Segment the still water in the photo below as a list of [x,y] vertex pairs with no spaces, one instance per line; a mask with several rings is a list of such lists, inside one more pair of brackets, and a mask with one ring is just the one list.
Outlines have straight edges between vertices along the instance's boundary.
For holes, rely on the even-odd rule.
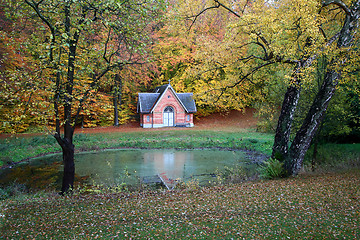
[[90,176],[90,179],[96,183],[115,184],[119,184],[124,179],[124,170],[128,169],[129,173],[133,173],[140,177],[152,176],[162,174],[171,179],[181,179],[185,180],[198,175],[209,174],[223,170],[225,166],[231,167],[237,165],[247,165],[250,161],[244,152],[236,151],[202,150],[190,150],[186,151],[168,150],[116,150],[114,151],[109,151],[94,153],[79,154],[76,158],[76,173],[81,176]]
[[[212,174],[223,170],[225,166],[230,167],[236,167],[240,166],[249,171],[254,168],[255,164],[251,162],[253,158],[247,152],[237,151],[207,150],[175,150],[171,149],[151,150],[127,149],[125,150],[109,150],[98,152],[79,153],[75,155],[76,175],[80,177],[86,177],[88,184],[101,184],[109,186],[121,184],[121,183],[130,179],[125,173],[135,176],[139,179],[154,176],[160,175],[170,179],[181,179],[185,181],[192,178],[196,178],[204,175],[208,176]],[[62,161],[62,155],[60,154],[38,158],[32,160],[28,165],[36,166],[40,167]],[[58,171],[63,168],[61,164],[57,164]],[[25,167],[23,165],[18,167]]]

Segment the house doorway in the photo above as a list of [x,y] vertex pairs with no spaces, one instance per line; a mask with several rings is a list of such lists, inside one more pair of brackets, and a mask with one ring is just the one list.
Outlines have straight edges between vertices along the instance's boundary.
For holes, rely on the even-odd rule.
[[165,108],[164,111],[163,115],[164,127],[170,127],[174,126],[174,109],[171,107],[169,106]]

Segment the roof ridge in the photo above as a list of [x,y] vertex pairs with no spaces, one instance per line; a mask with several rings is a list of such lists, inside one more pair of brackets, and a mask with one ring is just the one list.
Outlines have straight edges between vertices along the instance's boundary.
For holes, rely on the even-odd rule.
[[175,97],[179,102],[182,106],[186,112],[193,113],[197,111],[196,108],[195,102],[193,98],[193,93],[177,93],[170,84],[165,84],[163,85],[155,88],[154,92],[150,93],[138,93],[139,98],[138,107],[138,112],[144,113],[148,113],[152,112],[164,95],[166,91],[170,88],[173,93],[174,93]]

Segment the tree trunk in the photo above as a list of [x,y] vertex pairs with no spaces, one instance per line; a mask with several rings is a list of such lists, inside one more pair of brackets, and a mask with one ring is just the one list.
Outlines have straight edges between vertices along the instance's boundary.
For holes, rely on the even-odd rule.
[[290,175],[297,175],[301,169],[305,155],[308,149],[317,130],[320,125],[326,111],[329,103],[333,95],[334,95],[340,74],[334,71],[328,71],[325,76],[324,81],[311,107],[307,114],[301,127],[297,133],[290,147],[288,155],[285,162],[285,168],[289,176]]
[[118,113],[118,102],[116,97],[114,95],[113,99],[114,115],[114,126],[119,126]]
[[[64,128],[64,137],[61,137],[58,130],[54,136],[60,146],[61,146],[63,155],[64,172],[63,174],[62,185],[60,194],[63,195],[72,190],[74,185],[75,171],[74,154],[74,150],[75,148],[73,142],[73,138],[74,130],[71,126],[70,124],[66,124]],[[59,126],[58,124],[57,129]]]
[[298,74],[301,67],[301,62],[296,66],[295,71],[293,76],[294,84],[288,87],[284,97],[276,131],[275,135],[273,148],[271,157],[279,160],[280,161],[284,161],[287,157],[289,145],[292,124],[294,116],[295,111],[299,100],[300,95],[300,91],[299,82],[300,82]]
[[318,141],[317,137],[315,137],[314,148],[312,157],[311,162],[311,171],[314,172],[316,167],[318,152],[318,145],[319,139]]
[[281,112],[280,114],[276,131],[272,153],[272,158],[279,159],[277,160],[282,161],[287,158],[289,142],[290,140],[291,128],[294,116],[295,111],[297,106],[300,94],[300,88],[293,86],[288,87],[288,88],[283,101]]
[[72,142],[63,140],[64,144],[64,147],[62,147],[63,155],[64,172],[63,175],[61,191],[61,195],[71,191],[73,189],[74,183],[75,174],[74,153],[74,146]]
[[[67,77],[65,85],[65,89],[66,93],[63,98],[64,102],[64,135],[65,136],[61,137],[60,132],[60,126],[58,125],[56,126],[57,130],[55,134],[55,138],[61,147],[63,152],[63,157],[64,171],[62,185],[60,194],[64,194],[69,192],[73,189],[74,183],[75,173],[74,152],[74,148],[73,139],[74,129],[75,128],[71,126],[72,120],[73,88],[74,79],[75,73],[75,65],[76,53],[77,45],[79,37],[79,31],[76,31],[73,36],[73,37],[68,40],[69,45],[68,56],[68,62]],[[71,25],[70,16],[71,18],[70,9],[70,2],[67,2],[64,9],[65,17],[65,31],[69,37],[72,34],[70,29]],[[74,126],[75,126],[76,122],[75,121]]]
[[117,74],[115,75],[114,84],[113,102],[114,112],[114,126],[119,126],[119,108],[121,107],[122,95],[122,81],[119,75]]
[[290,135],[292,116],[292,111],[290,110],[297,106],[283,106],[297,102],[286,99],[290,96],[286,96],[283,104],[276,133],[272,155],[276,157],[276,153],[281,153],[281,156],[286,156],[284,166],[288,175],[297,175],[301,169],[305,155],[318,128],[323,118],[328,106],[329,102],[334,94],[340,75],[340,73],[332,69],[339,67],[337,64],[343,65],[348,58],[347,53],[349,47],[353,44],[353,40],[358,27],[358,20],[360,17],[360,0],[354,1],[350,9],[340,1],[329,0],[324,2],[325,6],[331,4],[340,5],[343,10],[345,10],[346,15],[344,20],[344,24],[340,32],[337,44],[337,49],[344,49],[343,52],[334,57],[332,63],[328,67],[329,70],[325,74],[323,83],[300,129],[297,133],[287,153],[288,136]]

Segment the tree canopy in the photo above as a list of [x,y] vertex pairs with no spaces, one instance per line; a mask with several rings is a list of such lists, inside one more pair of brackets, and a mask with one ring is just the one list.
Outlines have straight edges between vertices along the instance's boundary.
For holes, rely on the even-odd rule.
[[[51,112],[55,122],[55,130],[53,134],[63,151],[64,172],[63,183],[61,192],[66,192],[73,187],[75,169],[74,164],[74,154],[73,135],[80,113],[86,105],[89,98],[94,98],[98,90],[100,81],[108,74],[127,65],[139,64],[146,55],[146,46],[149,41],[149,30],[151,26],[161,14],[161,2],[155,1],[77,1],[73,0],[65,1],[50,0],[46,1],[26,0],[22,1],[8,1],[7,9],[15,9],[15,18],[24,21],[30,21],[32,26],[26,25],[29,31],[26,44],[29,55],[28,62],[33,68],[35,73],[31,74],[37,87],[31,86],[37,95],[41,89],[45,93],[40,95],[47,99],[39,101],[44,105],[44,109]],[[6,86],[10,85],[17,87],[16,91],[28,93],[32,91],[25,87],[29,83],[29,79],[20,78],[18,74],[22,74],[24,69],[19,67],[19,71],[11,71],[16,75],[5,80]]]
[[[250,106],[257,108],[260,115],[270,120],[260,121],[259,128],[275,131],[275,138],[272,157],[284,162],[288,175],[296,175],[301,167],[304,156],[319,128],[329,136],[359,133],[359,34],[360,0],[258,0],[254,1],[204,0],[155,1],[121,0],[102,1],[76,0],[27,0],[21,1],[3,0],[1,8],[6,12],[0,15],[1,65],[1,103],[0,114],[2,118],[1,131],[12,129],[19,132],[30,126],[41,124],[53,126],[53,133],[59,144],[67,154],[73,154],[72,138],[75,125],[94,126],[110,123],[113,118],[115,124],[125,120],[136,111],[136,93],[149,90],[171,79],[174,90],[194,92],[200,115],[214,110],[244,109]],[[326,126],[343,122],[338,116],[345,116],[350,121],[331,129]],[[72,186],[69,180],[66,187]]]
[[[357,30],[360,11],[358,1],[281,0],[277,1],[221,1],[216,0],[202,2],[203,4],[188,5],[183,1],[184,6],[191,6],[186,11],[191,22],[190,29],[198,23],[203,26],[206,14],[216,12],[224,11],[233,16],[225,23],[226,29],[223,35],[208,35],[193,29],[196,39],[207,38],[200,46],[206,46],[200,50],[196,49],[192,56],[194,63],[186,70],[202,92],[197,92],[200,103],[210,102],[220,107],[241,108],[242,104],[261,100],[263,92],[258,90],[271,85],[271,81],[280,81],[269,76],[268,72],[277,72],[280,79],[281,86],[287,86],[285,91],[276,131],[272,157],[284,162],[288,175],[297,175],[302,165],[303,159],[324,117],[330,101],[339,85],[339,81],[353,84],[358,79],[352,74],[357,68],[355,63],[359,61],[358,53],[359,35]],[[309,88],[315,89],[314,97],[306,112],[300,127],[291,140],[292,126],[302,90]],[[315,77],[320,60],[324,63],[321,76]],[[195,15],[191,9],[201,6]],[[316,83],[320,84],[315,91]],[[280,73],[278,68],[282,69]]]

